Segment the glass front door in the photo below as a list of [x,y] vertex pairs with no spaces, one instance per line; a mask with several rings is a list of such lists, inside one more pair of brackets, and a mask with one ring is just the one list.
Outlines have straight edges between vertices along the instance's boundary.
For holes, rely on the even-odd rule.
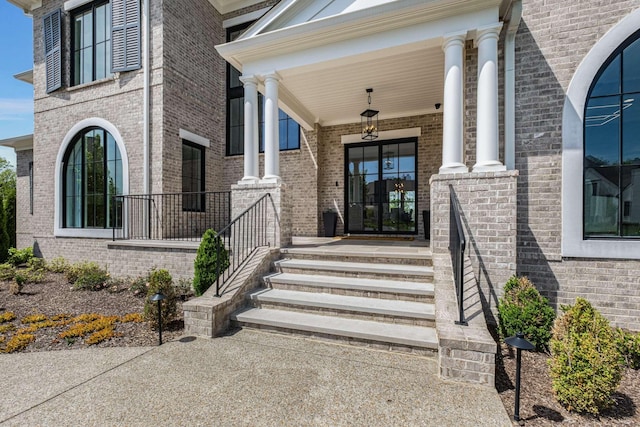
[[346,146],[345,188],[347,233],[415,234],[417,230],[416,215],[417,199],[417,176],[416,171],[417,159],[416,155],[417,141],[413,140],[402,140],[384,141],[375,143],[355,144]]

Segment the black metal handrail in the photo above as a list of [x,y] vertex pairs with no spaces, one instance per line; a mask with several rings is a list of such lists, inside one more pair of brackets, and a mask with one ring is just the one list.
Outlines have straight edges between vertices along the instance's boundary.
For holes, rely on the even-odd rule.
[[129,195],[121,195],[113,196],[112,213],[114,217],[112,240],[120,239],[137,240],[166,240],[199,241],[207,229],[220,230],[228,224],[231,218],[231,192],[191,192]]
[[[259,199],[221,230],[216,235],[217,264],[216,297],[221,295],[221,287],[255,251],[259,247],[270,245],[268,237],[268,202],[273,203],[269,192]],[[229,257],[228,267],[221,272],[221,248],[225,248],[230,252]]]
[[467,326],[468,322],[465,318],[463,305],[464,295],[464,253],[466,245],[466,240],[460,217],[460,210],[458,201],[452,185],[449,185],[450,195],[450,210],[449,251],[450,251],[454,278],[456,288],[459,316],[459,320],[455,321],[455,324]]

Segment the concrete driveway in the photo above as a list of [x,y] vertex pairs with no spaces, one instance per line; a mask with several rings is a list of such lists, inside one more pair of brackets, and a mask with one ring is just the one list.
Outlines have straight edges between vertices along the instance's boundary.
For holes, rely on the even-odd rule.
[[512,425],[495,389],[442,381],[436,377],[436,359],[378,351],[256,331],[243,330],[231,335],[214,339],[196,339],[188,337],[153,348],[93,348],[80,350],[1,355],[2,389],[0,396],[0,425],[100,426],[105,425],[152,426],[290,426],[508,426]]

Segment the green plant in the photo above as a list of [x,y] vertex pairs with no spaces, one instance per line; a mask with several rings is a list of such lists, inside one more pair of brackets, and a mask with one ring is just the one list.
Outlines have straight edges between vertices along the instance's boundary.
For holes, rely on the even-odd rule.
[[200,245],[198,249],[194,264],[194,274],[193,287],[196,296],[200,296],[206,292],[213,283],[215,283],[218,277],[218,271],[221,273],[227,269],[229,265],[229,257],[228,252],[225,247],[223,239],[217,238],[216,232],[209,228],[204,234]]
[[20,294],[23,288],[24,282],[25,284],[28,280],[27,276],[25,273],[21,272],[16,272],[14,279],[10,284],[9,290],[11,294],[16,295]]
[[27,262],[27,268],[33,271],[44,271],[46,268],[46,262],[43,258],[33,257],[34,258],[30,258]]
[[166,297],[161,303],[162,325],[165,327],[174,320],[177,310],[177,300],[175,290],[170,273],[167,270],[162,269],[158,270],[152,270],[149,276],[147,295],[144,308],[144,314],[145,320],[149,321],[154,329],[158,327],[158,302],[151,301],[151,297],[160,291]]
[[149,278],[149,274],[143,276],[139,276],[133,279],[132,280],[129,289],[136,296],[142,297],[146,296],[148,288]]
[[12,265],[8,263],[2,263],[4,264],[0,264],[0,280],[11,280],[14,278],[15,272],[15,267]]
[[512,276],[504,286],[504,297],[499,300],[498,309],[498,315],[500,330],[503,337],[512,336],[519,332],[524,333],[525,337],[535,345],[537,350],[544,350],[548,345],[551,335],[551,330],[555,316],[553,308],[549,305],[548,300],[541,295],[528,278]]
[[640,369],[640,333],[635,333],[619,328],[615,328],[615,338],[616,346],[622,357],[626,366],[632,369]]
[[8,252],[10,245],[10,237],[7,230],[7,220],[4,206],[5,204],[3,195],[0,191],[0,262],[5,261],[8,257]]
[[94,262],[82,262],[73,265],[66,270],[65,275],[68,282],[73,285],[74,289],[91,290],[99,290],[103,288],[109,279],[109,275],[107,271]]
[[192,281],[188,279],[184,278],[180,278],[175,285],[177,296],[178,294],[181,298],[185,298],[193,294],[192,285]]
[[16,266],[27,263],[30,259],[34,257],[33,251],[33,247],[28,247],[22,249],[10,248],[8,252],[9,252],[8,262],[13,265]]
[[46,267],[50,272],[57,273],[64,273],[69,269],[70,265],[63,257],[57,257],[46,263]]
[[620,383],[622,371],[622,360],[614,338],[614,333],[607,320],[585,299],[578,298],[573,306],[562,306],[563,315],[554,322],[553,336],[550,342],[552,357],[549,361],[553,391],[558,401],[572,411],[589,413],[596,415],[614,403],[611,396]]

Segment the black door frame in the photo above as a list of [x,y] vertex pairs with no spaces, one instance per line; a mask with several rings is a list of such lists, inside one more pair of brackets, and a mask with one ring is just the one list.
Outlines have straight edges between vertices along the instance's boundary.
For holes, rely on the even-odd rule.
[[[418,185],[419,174],[418,169],[418,138],[414,137],[404,138],[384,140],[369,142],[344,144],[344,176],[343,180],[344,186],[344,225],[345,233],[354,234],[395,235],[418,235],[418,200],[419,196]],[[414,213],[415,231],[402,231],[396,230],[384,231],[382,222],[383,220],[381,213],[384,202],[376,201],[378,208],[378,223],[379,231],[371,231],[363,230],[353,231],[349,229],[349,161],[348,152],[350,148],[378,146],[378,184],[383,181],[382,177],[383,173],[383,149],[384,145],[399,144],[401,143],[413,143],[415,148],[414,153],[415,195],[415,204]],[[383,192],[378,191],[378,199]]]

